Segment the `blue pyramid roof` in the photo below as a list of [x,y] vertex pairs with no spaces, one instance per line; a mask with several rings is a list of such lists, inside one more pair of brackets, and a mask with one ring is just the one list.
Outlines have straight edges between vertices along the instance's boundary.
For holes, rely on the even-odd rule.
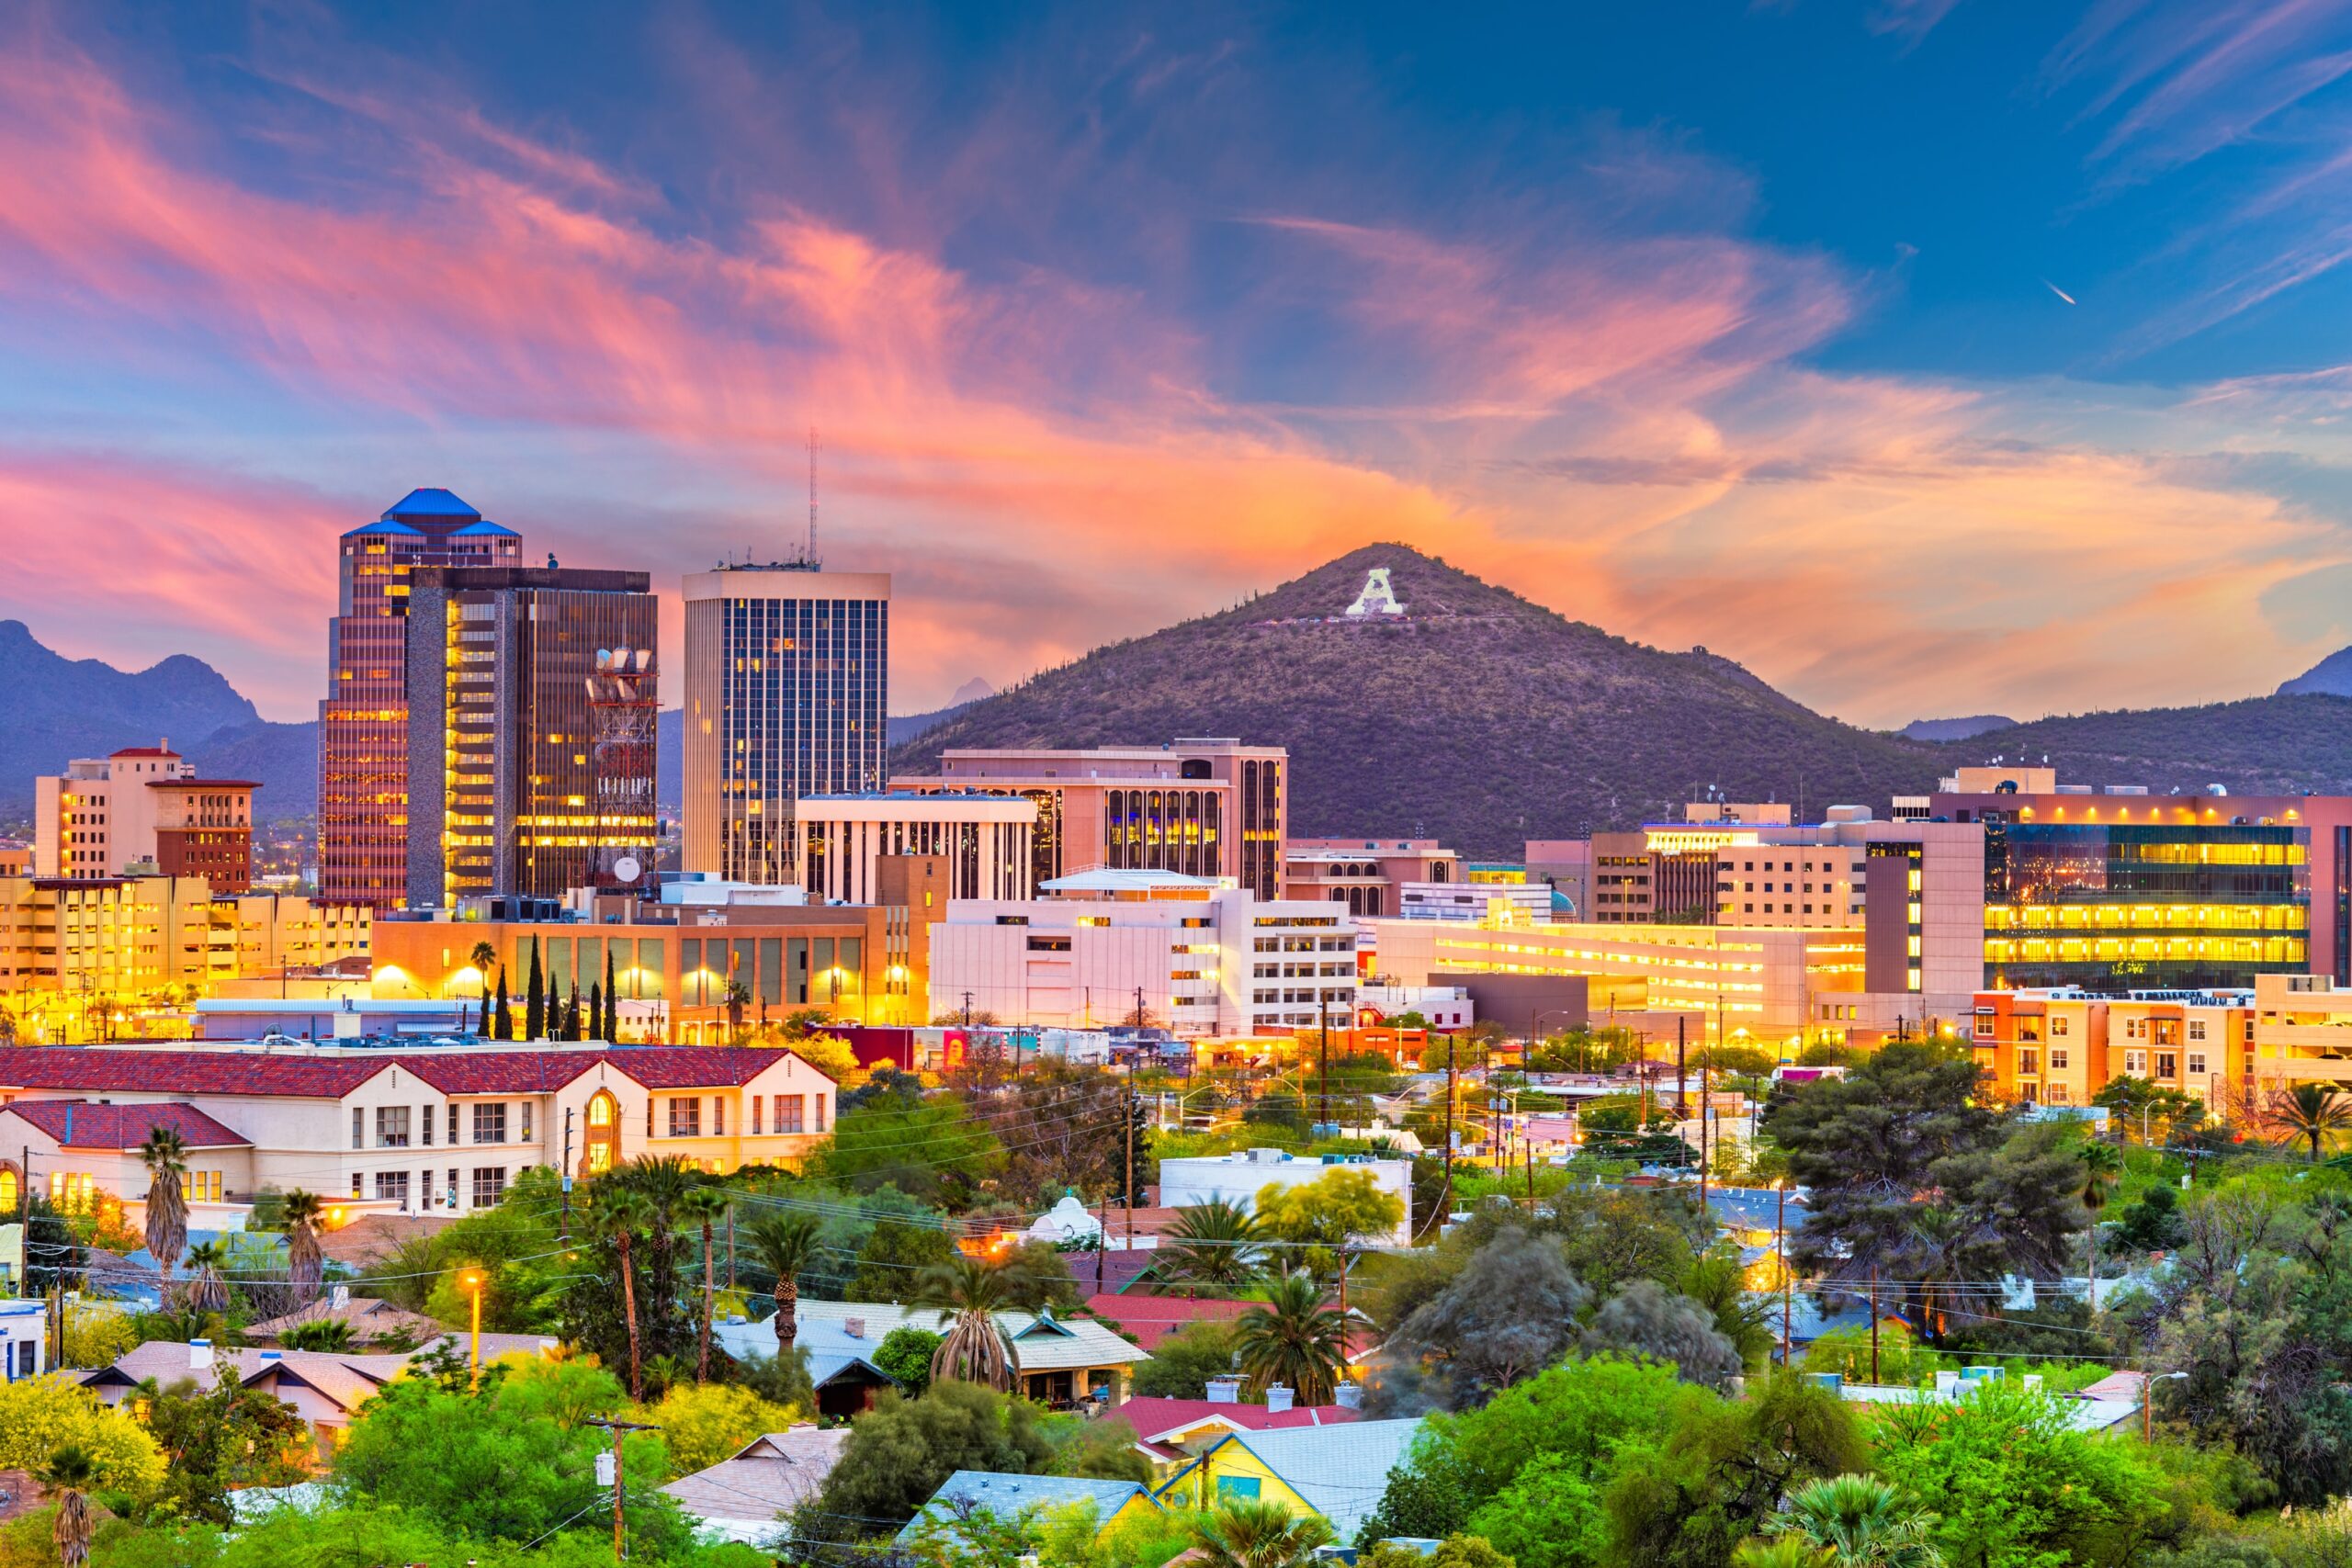
[[341,537],[349,538],[363,535],[381,536],[390,535],[404,535],[422,537],[422,531],[405,523],[389,517],[346,531]]
[[514,531],[487,520],[480,520],[462,526],[453,531],[453,536],[491,536],[509,537],[520,537]]
[[481,514],[448,490],[437,488],[420,488],[413,491],[382,514],[387,521],[405,517],[463,518],[479,520]]

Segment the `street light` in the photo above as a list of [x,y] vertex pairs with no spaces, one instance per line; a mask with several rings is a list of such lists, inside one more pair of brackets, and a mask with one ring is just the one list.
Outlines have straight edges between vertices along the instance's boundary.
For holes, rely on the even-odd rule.
[[471,1295],[471,1339],[469,1361],[470,1369],[470,1391],[479,1393],[481,1300],[484,1280],[480,1270],[469,1269],[460,1274],[458,1283]]
[[2153,1404],[2154,1382],[2165,1381],[2185,1381],[2189,1374],[2184,1372],[2174,1372],[2143,1377],[2143,1442],[2153,1442]]

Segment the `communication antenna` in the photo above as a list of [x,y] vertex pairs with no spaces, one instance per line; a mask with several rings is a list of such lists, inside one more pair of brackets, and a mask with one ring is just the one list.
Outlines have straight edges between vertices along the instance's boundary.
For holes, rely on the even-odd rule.
[[808,504],[806,554],[812,567],[820,563],[816,544],[818,534],[817,455],[819,446],[818,432],[812,423],[808,434]]

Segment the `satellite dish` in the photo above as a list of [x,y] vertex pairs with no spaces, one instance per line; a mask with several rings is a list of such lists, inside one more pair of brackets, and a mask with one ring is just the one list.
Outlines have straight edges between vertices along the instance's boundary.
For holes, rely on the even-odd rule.
[[613,870],[616,879],[622,883],[634,883],[639,878],[642,868],[638,859],[632,855],[623,855],[615,862]]

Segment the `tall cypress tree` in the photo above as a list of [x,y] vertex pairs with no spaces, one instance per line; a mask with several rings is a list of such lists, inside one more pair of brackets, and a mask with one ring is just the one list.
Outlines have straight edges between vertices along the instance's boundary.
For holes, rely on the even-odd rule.
[[614,960],[611,947],[608,942],[605,956],[605,970],[604,982],[605,1015],[599,1038],[610,1042],[617,1042],[617,997]]
[[604,1028],[604,1000],[601,984],[592,983],[590,989],[590,1001],[585,1033],[589,1040],[602,1040],[606,1038]]
[[584,1022],[581,1008],[582,998],[576,984],[569,995],[564,1016],[564,1038],[572,1042],[582,1042],[584,1036]]
[[496,992],[497,997],[494,1021],[494,1037],[503,1041],[512,1041],[514,1037],[514,1023],[510,1005],[504,969],[502,963],[498,972]]
[[535,932],[532,942],[526,998],[526,1039],[537,1040],[544,1037],[548,1027],[548,996],[547,980],[542,964],[538,938]]

